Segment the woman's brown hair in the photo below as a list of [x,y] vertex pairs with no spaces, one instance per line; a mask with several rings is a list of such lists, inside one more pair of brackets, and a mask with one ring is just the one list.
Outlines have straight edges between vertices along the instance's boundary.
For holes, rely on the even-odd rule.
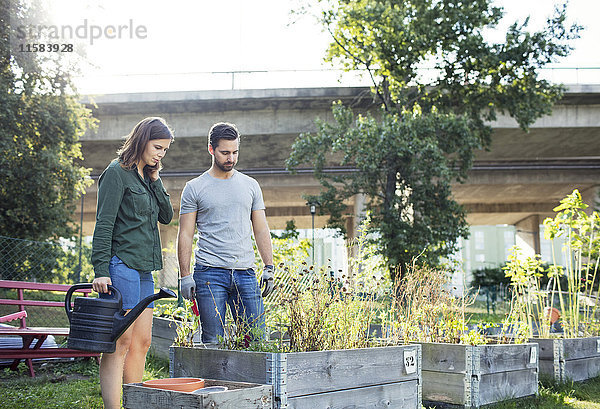
[[[138,123],[127,137],[123,145],[117,152],[121,166],[125,168],[133,168],[141,158],[148,142],[148,141],[158,139],[174,139],[173,133],[164,119],[159,117],[148,117]],[[162,164],[160,164],[159,170],[162,169]],[[146,164],[145,171],[148,166]]]

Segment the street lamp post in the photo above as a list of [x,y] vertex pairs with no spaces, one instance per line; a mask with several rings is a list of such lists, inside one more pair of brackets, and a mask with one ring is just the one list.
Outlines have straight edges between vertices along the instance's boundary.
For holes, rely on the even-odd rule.
[[81,196],[81,208],[80,215],[79,238],[79,245],[78,266],[76,272],[76,276],[74,277],[75,283],[79,283],[81,281],[82,261],[82,241],[83,223],[84,201],[85,194],[83,193]]
[[312,264],[314,267],[315,263],[315,225],[314,225],[316,210],[317,203],[313,202],[309,202],[311,203],[308,203],[310,207],[310,211],[312,219]]

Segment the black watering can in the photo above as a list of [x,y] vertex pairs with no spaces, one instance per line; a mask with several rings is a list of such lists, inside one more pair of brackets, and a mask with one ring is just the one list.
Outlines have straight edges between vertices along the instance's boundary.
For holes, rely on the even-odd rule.
[[65,309],[70,322],[70,332],[68,340],[68,347],[75,349],[87,351],[113,353],[116,348],[116,341],[153,300],[177,296],[171,289],[161,288],[159,292],[145,298],[126,314],[122,307],[122,296],[118,289],[110,285],[108,287],[113,298],[76,297],[71,311],[71,297],[73,292],[80,289],[92,289],[92,283],[74,284],[67,292],[65,298]]

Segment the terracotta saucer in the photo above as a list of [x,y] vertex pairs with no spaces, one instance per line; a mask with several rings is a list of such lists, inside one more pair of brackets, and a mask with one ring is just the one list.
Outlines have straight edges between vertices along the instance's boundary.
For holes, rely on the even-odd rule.
[[157,379],[146,381],[142,383],[143,386],[148,387],[170,390],[185,392],[192,392],[199,389],[204,387],[204,380],[199,378],[165,378],[163,379]]

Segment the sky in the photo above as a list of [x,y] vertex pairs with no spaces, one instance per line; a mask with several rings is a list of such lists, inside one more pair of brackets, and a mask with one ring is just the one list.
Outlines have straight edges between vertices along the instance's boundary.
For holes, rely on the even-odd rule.
[[[78,48],[84,48],[87,62],[75,80],[81,94],[245,88],[259,88],[336,85],[338,75],[323,59],[330,37],[313,18],[289,13],[293,9],[298,10],[302,2],[298,0],[223,0],[217,1],[195,0],[101,0],[45,0],[45,14],[51,23],[59,28],[69,26],[84,38],[74,38]],[[580,39],[574,42],[575,50],[569,57],[552,66],[560,69],[547,73],[566,83],[600,83],[600,54],[597,50],[600,42],[600,25],[596,21],[600,13],[600,0],[570,0],[568,10],[569,19],[585,27]],[[497,0],[497,4],[504,7],[509,21],[530,16],[532,28],[541,28],[556,2],[552,0]],[[347,74],[342,81],[342,85],[368,85],[365,81]],[[574,67],[593,67],[599,70],[563,70]],[[242,73],[238,71],[268,71],[264,72]]]

